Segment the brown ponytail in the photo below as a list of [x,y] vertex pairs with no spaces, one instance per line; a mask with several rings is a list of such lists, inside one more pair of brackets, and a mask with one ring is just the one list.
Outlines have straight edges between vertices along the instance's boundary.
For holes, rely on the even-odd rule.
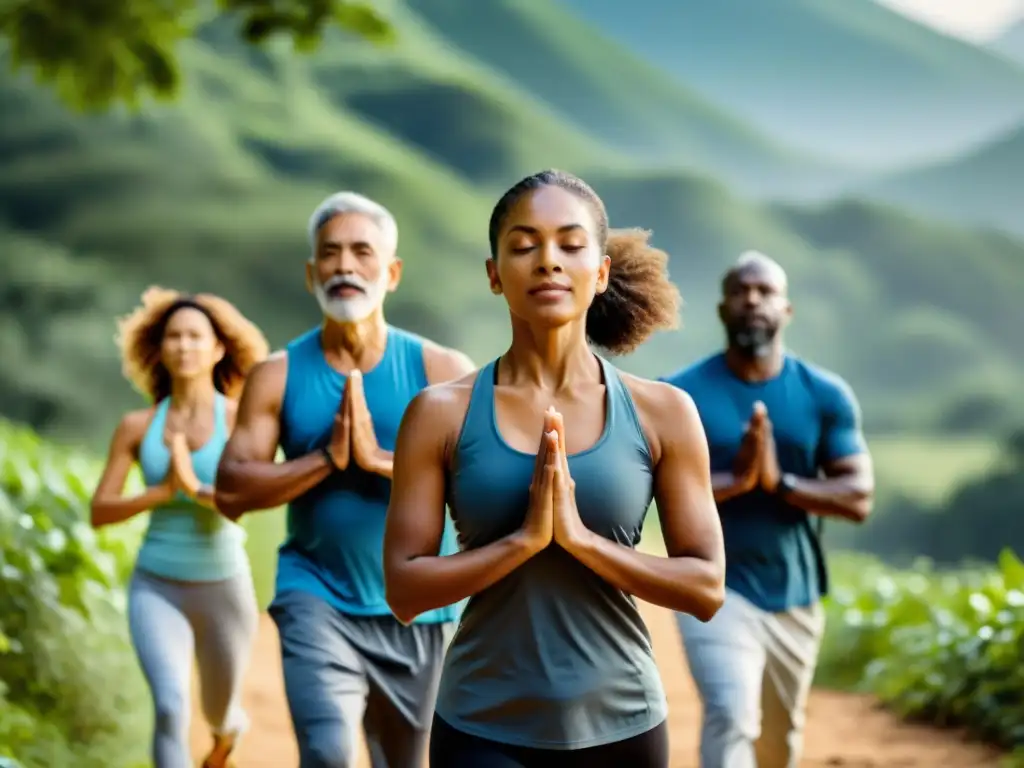
[[606,291],[596,296],[587,314],[586,329],[590,342],[613,355],[622,355],[633,351],[655,332],[679,327],[680,292],[667,276],[668,255],[648,243],[650,232],[640,229],[609,230],[607,212],[602,200],[590,186],[574,175],[559,170],[546,170],[523,179],[507,191],[494,207],[489,224],[489,238],[492,257],[496,257],[498,236],[510,209],[523,195],[545,186],[556,186],[577,196],[591,205],[594,211],[600,244],[611,260],[609,283]]
[[609,280],[607,290],[596,296],[587,314],[586,323],[587,334],[592,343],[614,355],[629,354],[657,331],[679,328],[680,290],[670,281],[667,270],[668,254],[649,244],[650,231],[633,228],[609,231],[605,249],[611,260]]

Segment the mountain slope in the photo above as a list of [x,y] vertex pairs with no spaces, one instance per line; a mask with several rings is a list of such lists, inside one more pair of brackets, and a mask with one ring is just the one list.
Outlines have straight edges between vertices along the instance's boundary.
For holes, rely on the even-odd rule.
[[1024,19],[1021,19],[988,44],[988,48],[1024,66]]
[[1024,236],[1024,125],[961,156],[948,161],[886,177],[859,188],[859,194],[900,204],[951,220],[991,226]]
[[[1022,408],[1015,387],[1024,373],[1021,341],[1024,246],[1008,238],[945,226],[878,206],[848,203],[809,209],[754,204],[703,174],[671,169],[651,171],[578,130],[563,117],[577,108],[534,96],[525,86],[452,47],[410,15],[401,47],[387,52],[336,39],[308,59],[275,47],[263,53],[241,47],[223,26],[213,26],[184,48],[189,85],[178,105],[147,110],[140,116],[73,117],[24,79],[0,76],[0,321],[0,411],[53,433],[105,441],[120,411],[139,402],[120,377],[112,338],[114,316],[130,309],[147,283],[218,292],[237,302],[278,345],[317,321],[316,305],[303,286],[306,218],[322,196],[339,188],[356,188],[388,204],[400,221],[404,282],[387,304],[390,321],[464,350],[480,363],[500,353],[509,338],[507,307],[487,290],[484,269],[487,218],[498,193],[512,180],[546,165],[567,165],[593,183],[606,200],[613,226],[644,226],[672,256],[671,269],[686,298],[684,333],[659,335],[622,366],[654,376],[718,347],[722,338],[714,312],[720,274],[742,249],[759,248],[779,258],[789,271],[799,314],[789,339],[794,349],[844,374],[857,388],[872,430],[940,425],[966,396],[984,400],[993,419],[1008,419]],[[442,131],[440,92],[450,134]]]
[[824,185],[834,186],[842,176],[839,168],[778,144],[712,103],[692,92],[660,69],[643,61],[608,35],[549,0],[492,0],[470,3],[459,0],[408,0],[408,5],[451,45],[502,73],[585,132],[645,163],[669,164],[710,173],[748,192],[795,193],[814,191]]
[[709,98],[773,134],[802,148],[875,167],[902,165],[957,151],[1016,123],[1024,114],[1024,71],[999,56],[928,29],[869,0],[718,0],[711,2],[664,0],[559,0],[627,46]]

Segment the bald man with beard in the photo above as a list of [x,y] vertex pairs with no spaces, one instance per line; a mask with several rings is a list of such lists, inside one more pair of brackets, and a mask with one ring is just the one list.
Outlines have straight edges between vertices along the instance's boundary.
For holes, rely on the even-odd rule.
[[726,546],[726,598],[723,608],[708,623],[680,613],[677,617],[689,665],[704,706],[700,755],[702,768],[796,768],[800,758],[805,711],[824,627],[821,599],[827,592],[827,570],[819,537],[822,520],[831,517],[862,523],[871,511],[874,487],[872,463],[862,432],[859,406],[851,389],[841,377],[800,359],[784,349],[783,333],[793,316],[786,273],[778,263],[759,252],[747,252],[724,274],[719,314],[727,335],[727,348],[663,379],[689,393],[696,404],[708,439],[715,498],[719,508]]

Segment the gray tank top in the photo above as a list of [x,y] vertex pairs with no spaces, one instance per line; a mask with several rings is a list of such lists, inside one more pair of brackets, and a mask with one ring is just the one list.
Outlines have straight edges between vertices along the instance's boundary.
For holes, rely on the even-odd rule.
[[[543,749],[580,749],[628,739],[659,725],[667,715],[667,705],[649,634],[633,597],[613,587],[554,543],[488,589],[469,598],[445,659],[436,706],[437,715],[459,731],[497,742]],[[535,456],[512,449],[499,435],[494,404],[495,360],[478,373],[447,481],[449,505],[462,549],[478,548],[514,532],[523,526]],[[599,357],[606,386],[607,412],[604,432],[593,447],[567,457],[581,519],[590,530],[628,547],[636,547],[653,494],[652,458],[631,397],[614,367]]]

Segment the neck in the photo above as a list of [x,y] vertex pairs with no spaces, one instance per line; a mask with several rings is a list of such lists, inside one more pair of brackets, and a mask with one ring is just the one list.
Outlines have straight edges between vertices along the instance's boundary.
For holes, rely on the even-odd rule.
[[513,336],[511,346],[503,358],[512,385],[525,384],[555,391],[564,389],[579,381],[600,377],[595,358],[586,341],[585,320],[557,328],[537,329],[513,321]]
[[211,377],[205,377],[194,379],[172,379],[170,397],[171,406],[174,410],[192,413],[206,410],[210,408],[216,396],[216,391]]
[[326,317],[322,329],[322,346],[325,354],[346,369],[357,369],[364,370],[376,364],[382,358],[387,342],[387,325],[384,319],[382,307],[360,322],[342,323]]
[[744,381],[753,382],[763,381],[773,378],[779,374],[782,368],[784,356],[784,350],[780,339],[776,338],[764,353],[757,355],[753,355],[734,346],[726,348],[725,358],[728,368],[739,378]]

